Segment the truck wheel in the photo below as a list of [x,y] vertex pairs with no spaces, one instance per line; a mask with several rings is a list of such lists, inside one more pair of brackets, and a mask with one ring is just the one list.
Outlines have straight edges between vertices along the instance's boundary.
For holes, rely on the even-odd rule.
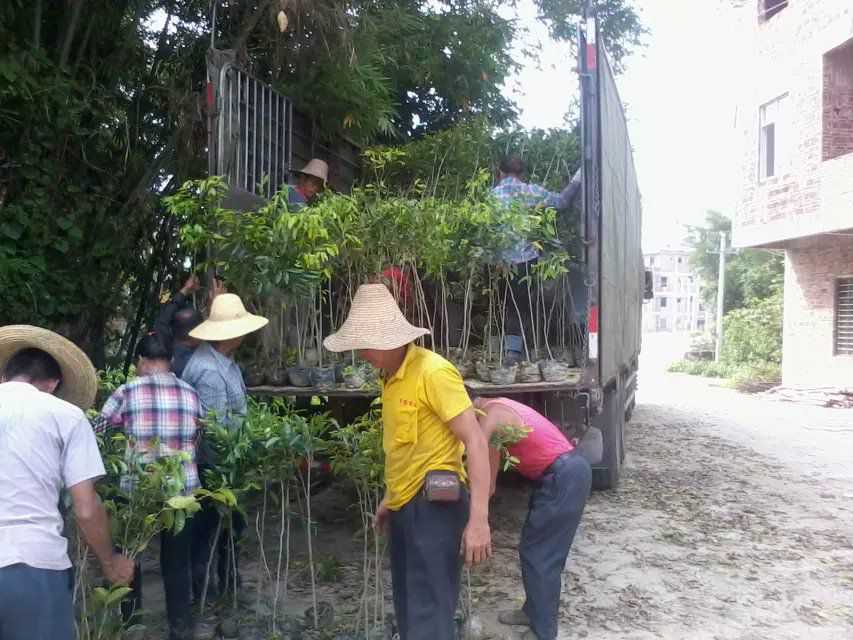
[[599,490],[615,489],[618,485],[622,460],[622,444],[625,413],[621,395],[621,390],[618,386],[605,393],[603,411],[598,417],[597,424],[603,435],[604,452],[601,464],[593,467],[593,488]]

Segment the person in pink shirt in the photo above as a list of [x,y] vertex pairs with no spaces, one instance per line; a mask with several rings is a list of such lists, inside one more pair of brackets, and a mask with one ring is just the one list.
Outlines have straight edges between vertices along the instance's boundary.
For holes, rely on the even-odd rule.
[[[499,621],[504,624],[530,627],[523,636],[524,640],[556,640],[562,573],[591,488],[591,468],[589,462],[578,452],[556,425],[530,407],[507,398],[477,398],[474,403],[479,415],[479,423],[489,441],[499,425],[525,426],[529,431],[521,441],[507,447],[510,455],[518,459],[516,470],[533,483],[528,514],[522,530],[519,551],[526,601],[522,609],[500,612]],[[491,472],[491,494],[494,494],[501,452],[493,446],[490,450]]]

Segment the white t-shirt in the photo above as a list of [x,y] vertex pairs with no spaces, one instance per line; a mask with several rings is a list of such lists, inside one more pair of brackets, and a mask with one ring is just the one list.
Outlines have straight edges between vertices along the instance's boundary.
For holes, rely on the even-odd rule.
[[71,566],[67,550],[67,540],[62,536],[63,519],[59,509],[61,487],[69,488],[81,482],[106,475],[91,425],[81,410],[73,405],[22,382],[0,383],[0,567],[21,563],[40,569],[63,570]]

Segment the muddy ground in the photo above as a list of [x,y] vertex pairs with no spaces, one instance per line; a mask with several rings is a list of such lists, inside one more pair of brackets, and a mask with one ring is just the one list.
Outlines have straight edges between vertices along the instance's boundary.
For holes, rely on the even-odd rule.
[[[774,401],[748,398],[703,381],[652,371],[626,435],[627,461],[619,490],[592,494],[567,567],[562,598],[560,638],[666,639],[853,639],[853,434],[844,425],[853,426],[853,412],[784,406]],[[504,482],[491,507],[495,558],[471,574],[472,600],[478,637],[513,638],[515,632],[496,623],[497,611],[521,603],[523,596],[515,548],[526,509],[527,489],[510,481]],[[334,487],[316,498],[318,556],[329,580],[319,585],[320,600],[334,602],[338,620],[351,620],[358,608],[361,561],[357,514],[348,509],[350,498]],[[310,600],[303,550],[303,535],[294,529],[295,554],[287,613],[300,618]],[[162,620],[156,560],[147,563],[149,608]],[[255,541],[244,548],[247,589],[253,589],[258,553]],[[243,638],[267,637],[251,631],[250,614],[244,607]],[[268,519],[269,538],[277,536],[278,522]],[[156,621],[148,637],[160,637]]]

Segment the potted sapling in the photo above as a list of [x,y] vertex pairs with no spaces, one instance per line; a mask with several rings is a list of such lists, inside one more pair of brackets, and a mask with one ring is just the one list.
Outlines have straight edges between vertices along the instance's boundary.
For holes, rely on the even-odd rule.
[[547,359],[540,362],[540,369],[544,380],[548,382],[562,382],[568,378],[570,371],[570,363],[556,359],[550,343],[551,324],[553,320],[554,313],[559,301],[561,306],[559,335],[561,342],[565,341],[565,310],[564,290],[567,280],[566,275],[568,271],[565,264],[570,258],[566,252],[557,252],[542,260],[534,267],[537,282],[538,296],[539,303],[544,310],[546,305],[545,290],[547,285],[555,283],[559,285],[560,295],[555,296],[545,317],[544,334]]
[[311,384],[321,390],[328,390],[334,388],[336,381],[336,369],[334,363],[324,362],[324,350],[322,345],[323,333],[323,313],[322,311],[323,291],[318,291],[316,299],[318,306],[312,315],[313,330],[312,337],[316,345],[316,351],[318,358],[317,366],[311,368]]
[[310,324],[310,314],[306,313],[307,307],[304,300],[296,302],[295,324],[297,339],[297,363],[288,369],[288,375],[291,385],[302,388],[311,387],[310,369],[306,357],[308,349],[308,331]]

